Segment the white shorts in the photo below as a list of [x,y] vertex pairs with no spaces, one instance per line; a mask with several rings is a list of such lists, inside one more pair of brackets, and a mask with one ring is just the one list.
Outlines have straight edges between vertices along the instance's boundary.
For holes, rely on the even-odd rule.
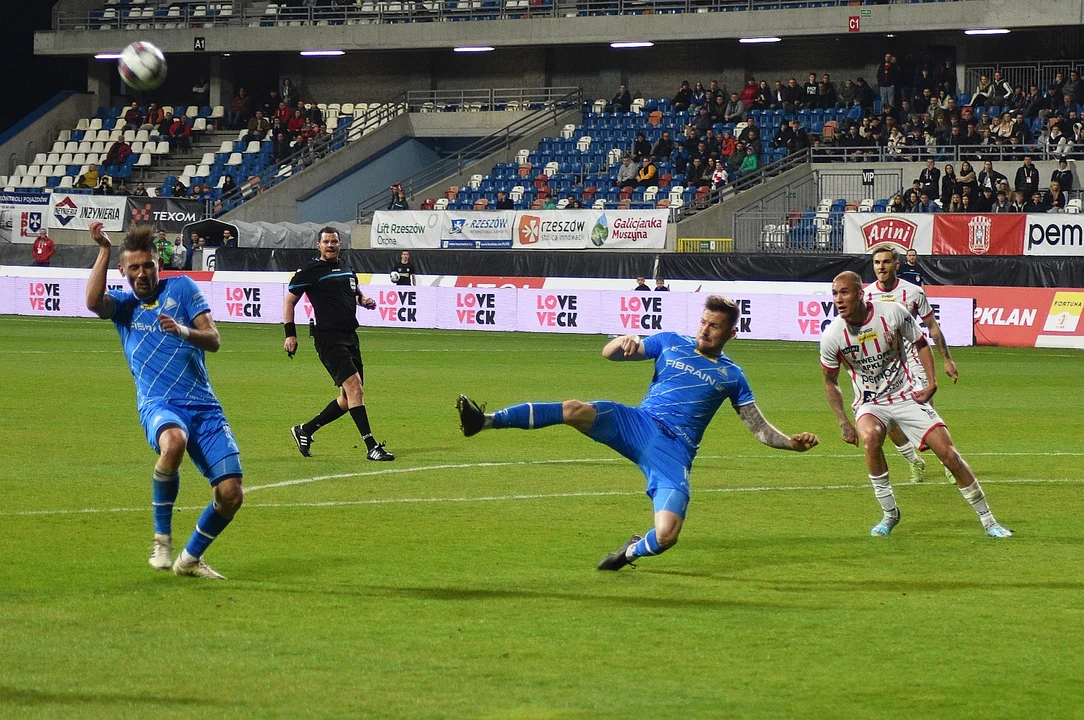
[[918,357],[918,352],[912,343],[908,347],[906,355],[906,370],[909,375],[916,390],[923,389],[929,386],[929,382],[925,371]]
[[861,404],[855,410],[856,423],[863,415],[873,415],[889,432],[894,427],[899,427],[911,443],[921,452],[929,449],[925,442],[927,436],[934,428],[946,425],[931,404],[923,404],[911,400],[890,404]]

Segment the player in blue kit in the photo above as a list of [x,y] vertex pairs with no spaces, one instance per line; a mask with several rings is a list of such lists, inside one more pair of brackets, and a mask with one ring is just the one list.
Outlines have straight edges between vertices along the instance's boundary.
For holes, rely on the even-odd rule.
[[757,406],[742,370],[722,353],[725,343],[734,337],[739,313],[736,303],[722,296],[708,296],[696,338],[665,332],[641,340],[636,334],[613,338],[602,350],[603,357],[614,361],[652,359],[655,366],[655,375],[639,408],[608,401],[532,403],[513,406],[488,415],[476,403],[461,395],[456,403],[465,437],[487,429],[519,428],[534,429],[566,423],[636,463],[647,479],[646,490],[654,505],[654,526],[643,537],[636,535],[600,562],[598,570],[618,570],[640,557],[662,554],[676,543],[686,515],[690,495],[689,472],[704,431],[724,401],[729,400],[748,429],[763,443],[771,447],[803,452],[817,445],[817,437],[810,432],[787,436],[768,423]]
[[[131,291],[105,290],[111,243],[99,221],[89,224],[90,235],[100,249],[87,284],[86,306],[101,318],[113,320],[136,385],[138,413],[149,443],[159,456],[152,479],[155,534],[148,564],[159,570],[172,570],[176,575],[216,579],[226,579],[203,561],[204,551],[230,523],[243,502],[240,452],[210,383],[204,360],[205,351],[217,352],[221,341],[206,300],[192,279],[183,276],[159,280],[157,251],[150,227],[135,227],[123,240],[120,269],[131,285]],[[185,548],[173,561],[171,524],[173,508],[179,489],[179,468],[186,449],[195,465],[211,484],[214,498],[201,515]]]

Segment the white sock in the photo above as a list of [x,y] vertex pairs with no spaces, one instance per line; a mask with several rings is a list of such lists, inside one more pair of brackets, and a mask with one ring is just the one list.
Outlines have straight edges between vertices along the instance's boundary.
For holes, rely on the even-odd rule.
[[909,463],[913,464],[919,459],[913,444],[911,442],[907,442],[903,445],[897,445],[896,449]]
[[984,527],[989,527],[997,523],[986,501],[984,493],[977,479],[973,484],[965,488],[960,488],[960,491],[964,498],[975,510]]
[[874,489],[875,495],[883,510],[886,515],[893,514],[896,509],[896,504],[889,478],[890,473],[888,471],[878,476],[870,475],[869,478]]
[[187,551],[187,549],[183,549],[181,554],[177,559],[178,562],[183,565],[189,565],[193,564],[198,563],[199,559],[190,555]]

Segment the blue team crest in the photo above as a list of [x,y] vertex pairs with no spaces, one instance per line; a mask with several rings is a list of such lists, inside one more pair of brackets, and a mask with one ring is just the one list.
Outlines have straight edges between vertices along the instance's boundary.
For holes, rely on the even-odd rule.
[[42,227],[42,214],[39,212],[28,212],[23,214],[23,222],[26,232],[23,234],[28,235],[37,234]]
[[163,308],[163,312],[167,312],[174,308],[178,306],[178,303],[171,297],[166,299]]
[[466,221],[465,219],[451,219],[451,223],[450,234],[461,234],[465,225]]

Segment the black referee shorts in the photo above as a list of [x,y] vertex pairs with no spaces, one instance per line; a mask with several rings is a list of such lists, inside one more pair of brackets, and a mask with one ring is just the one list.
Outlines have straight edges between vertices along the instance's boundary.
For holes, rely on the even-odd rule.
[[360,375],[362,382],[364,381],[363,364],[356,332],[330,331],[321,331],[317,329],[314,333],[314,345],[319,358],[337,386],[342,386],[345,381],[356,373]]

